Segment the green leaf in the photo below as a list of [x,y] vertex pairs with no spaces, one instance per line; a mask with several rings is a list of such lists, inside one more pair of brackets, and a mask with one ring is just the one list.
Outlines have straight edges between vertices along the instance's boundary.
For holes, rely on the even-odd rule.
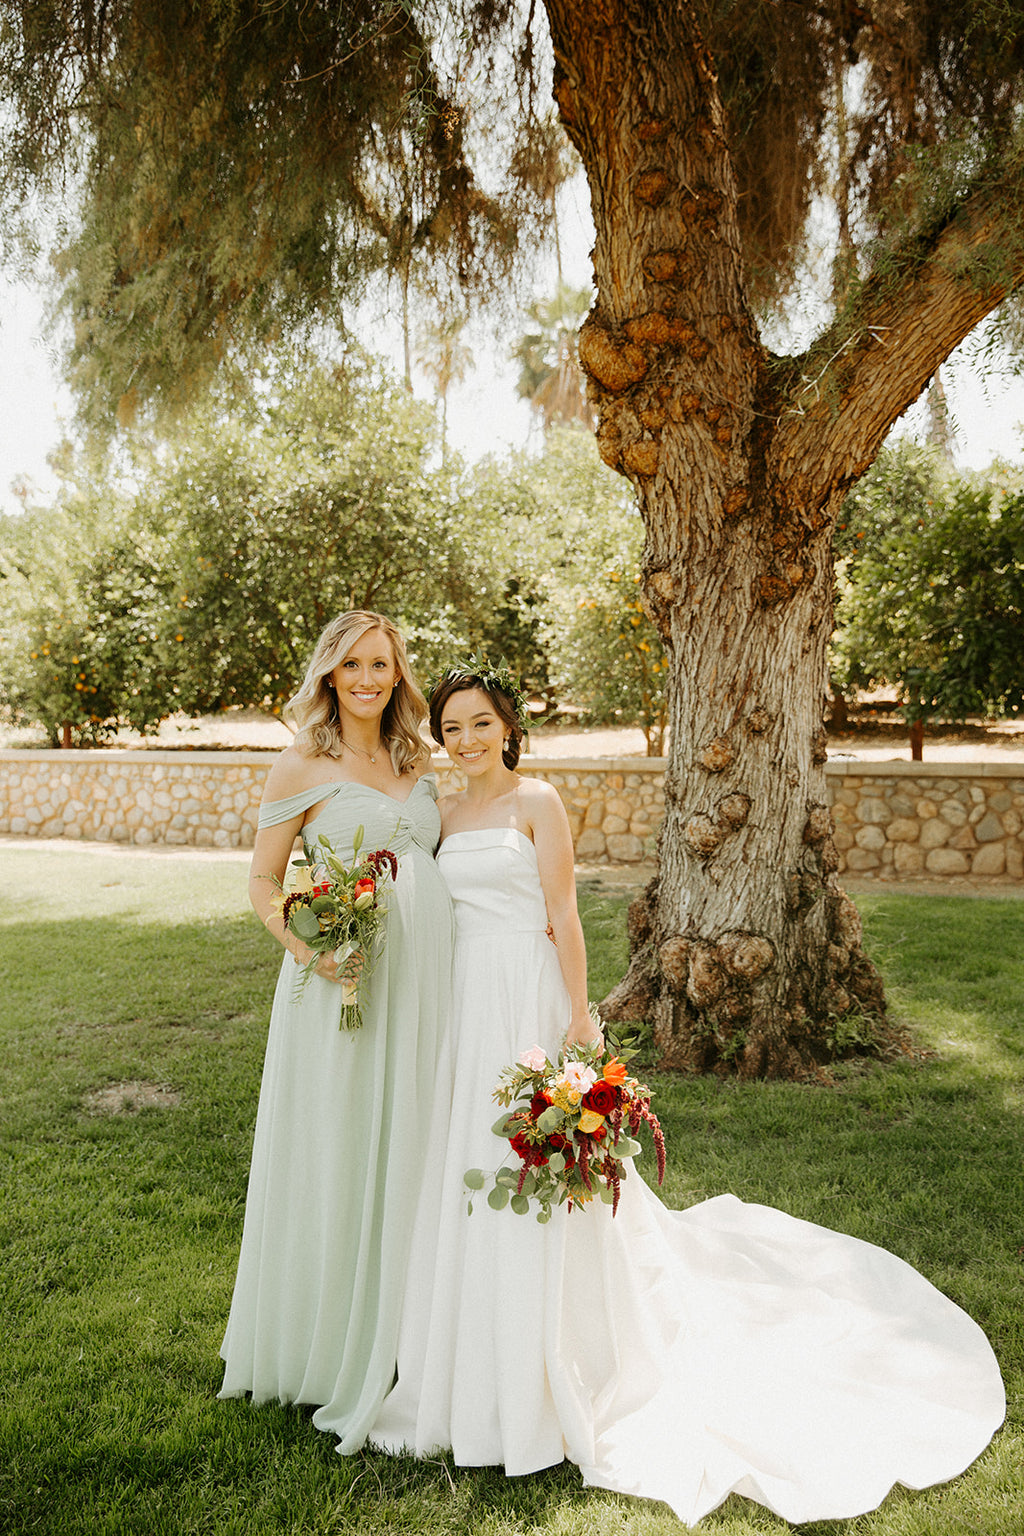
[[613,1156],[620,1160],[634,1157],[642,1151],[641,1144],[634,1139],[624,1135],[618,1142],[610,1147]]
[[541,1113],[537,1120],[538,1127],[543,1134],[547,1135],[558,1130],[564,1122],[564,1113],[553,1104]]
[[296,936],[307,942],[319,936],[320,928],[316,916],[306,907],[294,908],[289,918],[289,927]]
[[549,1169],[554,1173],[560,1173],[564,1171],[565,1165],[565,1159],[562,1153],[558,1152],[551,1153],[548,1163]]
[[464,1175],[464,1183],[469,1189],[479,1190],[483,1188],[485,1183],[486,1177],[484,1171],[478,1168],[474,1168],[466,1171]]
[[529,1209],[529,1199],[523,1194],[516,1194],[511,1199],[511,1208],[517,1215],[524,1215],[528,1213]]
[[516,1127],[510,1123],[510,1116],[504,1115],[492,1125],[492,1134],[509,1139],[516,1134]]
[[503,1187],[509,1189],[516,1189],[518,1185],[519,1176],[517,1172],[509,1168],[500,1168],[495,1175],[495,1182],[497,1186]]
[[509,1203],[509,1194],[506,1188],[496,1185],[489,1193],[487,1198],[488,1204],[493,1210],[501,1210]]

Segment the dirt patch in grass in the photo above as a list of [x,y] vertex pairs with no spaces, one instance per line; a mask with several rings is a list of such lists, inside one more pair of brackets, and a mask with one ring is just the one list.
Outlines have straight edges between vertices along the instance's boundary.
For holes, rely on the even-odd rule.
[[178,1106],[181,1094],[167,1085],[144,1080],[130,1080],[111,1084],[86,1094],[83,1099],[83,1106],[87,1113],[97,1115],[134,1115],[147,1108],[161,1108]]

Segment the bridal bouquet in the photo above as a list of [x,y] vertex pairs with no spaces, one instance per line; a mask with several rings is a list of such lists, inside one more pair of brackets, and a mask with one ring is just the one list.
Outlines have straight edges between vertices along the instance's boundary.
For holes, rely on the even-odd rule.
[[533,1199],[539,1206],[537,1221],[548,1222],[554,1206],[567,1202],[570,1208],[589,1202],[596,1194],[616,1212],[628,1161],[642,1151],[637,1137],[643,1125],[649,1129],[655,1150],[659,1184],[665,1171],[665,1141],[646,1086],[629,1075],[626,1062],[634,1054],[611,1041],[605,1046],[578,1044],[567,1047],[553,1064],[539,1045],[525,1051],[514,1065],[504,1068],[493,1096],[498,1103],[512,1108],[491,1127],[495,1134],[508,1140],[519,1166],[502,1166],[490,1175],[479,1169],[468,1170],[463,1178],[470,1191],[481,1190],[492,1180],[487,1203],[496,1210],[508,1205],[519,1214],[526,1214]]
[[285,926],[315,952],[305,967],[299,986],[306,985],[323,953],[333,952],[339,965],[347,967],[341,986],[342,1007],[339,1028],[354,1030],[362,1026],[358,992],[379,952],[387,908],[383,897],[388,883],[397,877],[398,860],[390,849],[379,849],[360,858],[364,827],[358,826],[353,841],[353,863],[347,867],[324,836],[319,837],[317,850],[307,850],[307,858],[293,860],[295,877],[290,891],[280,891],[279,902]]

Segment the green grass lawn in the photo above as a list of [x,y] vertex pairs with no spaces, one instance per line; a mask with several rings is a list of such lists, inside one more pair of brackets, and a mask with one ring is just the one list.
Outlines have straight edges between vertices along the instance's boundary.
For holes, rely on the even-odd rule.
[[[526,1478],[368,1453],[341,1459],[303,1410],[217,1402],[218,1350],[233,1282],[267,1016],[279,954],[247,909],[244,863],[233,858],[0,847],[0,1043],[2,1362],[0,1369],[0,1532],[76,1536],[295,1533],[426,1533],[430,1536],[662,1536],[682,1529],[663,1507],[582,1490],[573,1466]],[[802,1528],[816,1536],[1019,1536],[1024,1524],[1024,1338],[1024,904],[1016,901],[913,897],[888,892],[861,899],[871,950],[884,969],[893,1008],[926,1054],[894,1066],[846,1065],[833,1087],[652,1078],[671,1153],[664,1198],[677,1206],[729,1190],[885,1245],[917,1266],[984,1325],[1002,1363],[1010,1404],[1007,1426],[964,1478],[922,1493],[895,1492],[877,1514]],[[622,968],[625,898],[583,887],[594,996],[601,996]],[[790,1528],[761,1508],[734,1498],[700,1526],[716,1536],[782,1533]],[[127,1112],[114,1113],[96,1094],[119,1083],[142,1084]]]

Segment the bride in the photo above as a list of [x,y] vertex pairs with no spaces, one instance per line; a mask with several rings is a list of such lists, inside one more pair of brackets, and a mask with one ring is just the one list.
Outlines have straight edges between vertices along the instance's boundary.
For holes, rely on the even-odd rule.
[[450,668],[429,701],[431,731],[467,779],[467,789],[441,800],[442,840],[436,861],[454,903],[456,931],[452,1056],[442,1060],[423,1166],[429,1171],[413,1230],[394,1385],[369,1432],[372,1444],[422,1455],[449,1447],[458,1465],[502,1464],[509,1475],[528,1473],[570,1458],[589,1485],[666,1501],[683,1522],[694,1523],[735,1491],[791,1521],[850,1517],[876,1507],[897,1481],[916,1489],[957,1476],[980,1453],[1002,1421],[1005,1403],[998,1366],[984,1334],[971,1319],[899,1258],[867,1243],[725,1194],[680,1212],[668,1211],[631,1167],[617,1215],[596,1201],[575,1212],[559,1206],[546,1226],[478,1201],[469,1215],[463,1172],[500,1162],[503,1145],[491,1134],[492,1092],[502,1068],[538,1043],[553,1060],[563,1042],[591,1039],[584,943],[576,908],[571,833],[556,791],[515,772],[526,718],[521,695],[507,671]]

